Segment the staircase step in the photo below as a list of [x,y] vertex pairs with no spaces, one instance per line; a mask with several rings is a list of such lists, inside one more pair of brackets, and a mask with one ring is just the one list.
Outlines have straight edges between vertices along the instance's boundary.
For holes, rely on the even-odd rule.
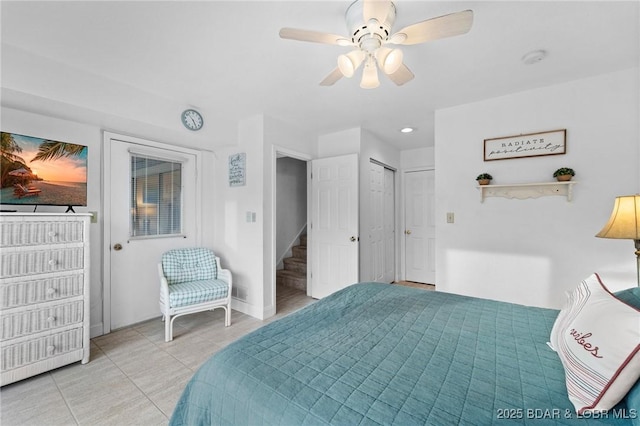
[[306,275],[307,269],[307,264],[306,259],[299,258],[295,257],[284,258],[283,261],[285,270],[288,270],[301,273]]
[[300,236],[300,245],[306,247],[307,245],[307,234],[305,234]]
[[302,290],[306,291],[307,285],[306,274],[302,274],[297,272],[282,269],[276,271],[277,284]]
[[292,249],[293,257],[305,259],[306,261],[307,255],[307,248],[308,247],[299,245],[300,246],[296,246],[292,247]]

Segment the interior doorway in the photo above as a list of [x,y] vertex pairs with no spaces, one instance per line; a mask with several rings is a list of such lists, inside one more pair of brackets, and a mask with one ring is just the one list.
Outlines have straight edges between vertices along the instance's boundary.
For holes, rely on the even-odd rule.
[[[308,179],[307,162],[311,160],[303,154],[281,149],[274,149],[274,177],[273,210],[274,214],[273,225],[273,282],[268,284],[272,287],[264,290],[273,296],[273,315],[278,313],[278,299],[283,300],[293,294],[303,293],[308,294],[308,278],[307,265],[308,251],[306,242],[308,214]],[[284,294],[277,294],[278,290]]]

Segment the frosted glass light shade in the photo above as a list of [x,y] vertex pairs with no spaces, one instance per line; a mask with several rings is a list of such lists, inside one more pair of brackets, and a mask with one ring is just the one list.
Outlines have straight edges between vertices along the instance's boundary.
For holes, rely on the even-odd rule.
[[349,78],[353,76],[356,69],[360,66],[364,59],[364,53],[360,49],[351,51],[347,54],[339,55],[338,58],[338,67],[343,76]]
[[378,77],[377,69],[374,62],[371,61],[365,65],[363,72],[362,81],[361,79],[360,87],[364,89],[372,89],[378,87],[380,83]]
[[595,237],[640,240],[640,194],[638,195],[620,196],[615,199],[613,210],[608,221],[600,232]]
[[403,52],[399,49],[392,49],[385,47],[380,47],[376,52],[376,59],[379,67],[387,74],[393,74],[399,69],[403,62]]

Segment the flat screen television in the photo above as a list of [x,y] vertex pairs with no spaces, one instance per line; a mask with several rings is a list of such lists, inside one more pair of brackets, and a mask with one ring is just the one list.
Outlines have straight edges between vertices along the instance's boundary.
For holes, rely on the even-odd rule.
[[87,146],[6,132],[1,132],[0,195],[0,205],[42,205],[67,206],[69,211],[75,206],[87,206]]

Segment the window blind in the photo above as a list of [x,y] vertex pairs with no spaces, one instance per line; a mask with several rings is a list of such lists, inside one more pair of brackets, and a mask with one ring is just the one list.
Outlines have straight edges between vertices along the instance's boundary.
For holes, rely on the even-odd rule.
[[154,158],[135,154],[131,154],[131,212],[130,237],[147,237],[173,235],[182,233],[182,162]]

